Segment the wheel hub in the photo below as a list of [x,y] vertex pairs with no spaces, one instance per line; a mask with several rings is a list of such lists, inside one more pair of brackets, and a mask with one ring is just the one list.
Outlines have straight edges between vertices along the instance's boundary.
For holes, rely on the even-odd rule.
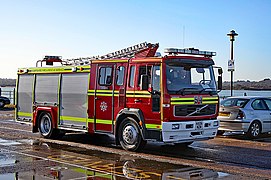
[[47,117],[43,117],[41,120],[41,128],[42,134],[46,136],[46,135],[50,132],[51,124],[48,118]]
[[255,137],[259,134],[260,128],[259,130],[259,125],[257,124],[253,124],[251,133],[253,133],[251,134]]
[[136,142],[137,136],[137,132],[135,128],[133,126],[129,125],[128,126],[127,125],[123,131],[123,140],[128,144],[134,144]]

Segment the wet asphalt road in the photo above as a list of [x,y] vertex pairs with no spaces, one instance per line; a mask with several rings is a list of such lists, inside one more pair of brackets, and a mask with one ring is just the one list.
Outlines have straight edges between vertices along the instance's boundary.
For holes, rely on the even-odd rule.
[[227,137],[221,136],[209,141],[197,142],[186,148],[154,142],[149,142],[142,153],[134,153],[125,151],[120,148],[115,146],[112,138],[105,135],[91,135],[71,133],[66,135],[62,140],[49,140],[41,138],[38,134],[32,134],[30,125],[23,124],[19,124],[13,121],[9,111],[0,111],[0,179],[31,179],[35,176],[35,179],[84,179],[88,178],[93,179],[97,178],[114,179],[205,179],[271,179],[271,137],[267,136],[263,138],[252,141],[240,136]]

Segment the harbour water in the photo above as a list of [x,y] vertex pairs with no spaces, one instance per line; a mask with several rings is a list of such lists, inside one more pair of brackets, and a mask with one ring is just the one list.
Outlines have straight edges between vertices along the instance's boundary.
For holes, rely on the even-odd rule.
[[[263,91],[247,90],[233,90],[233,96],[244,96],[246,94],[248,96],[264,96],[271,97],[271,91]],[[229,97],[230,95],[230,90],[221,90],[223,91],[219,92],[219,96],[222,98]]]

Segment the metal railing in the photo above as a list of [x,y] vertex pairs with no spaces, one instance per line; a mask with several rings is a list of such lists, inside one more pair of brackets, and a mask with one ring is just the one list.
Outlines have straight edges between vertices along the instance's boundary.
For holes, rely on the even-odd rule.
[[2,96],[6,97],[10,99],[10,103],[13,104],[14,104],[15,96],[15,88],[12,89],[14,90],[2,90],[0,87],[0,96]]

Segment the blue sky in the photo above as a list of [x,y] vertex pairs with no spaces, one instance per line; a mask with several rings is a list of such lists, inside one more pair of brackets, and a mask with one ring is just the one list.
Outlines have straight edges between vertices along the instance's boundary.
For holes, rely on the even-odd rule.
[[224,68],[223,80],[230,80],[230,74],[227,70],[227,62],[230,57],[230,42],[226,34],[233,29],[239,34],[234,44],[234,54],[236,70],[234,74],[234,80],[261,80],[265,78],[271,78],[271,45],[271,4],[270,0],[201,0],[186,1],[182,0],[0,0],[0,78],[16,78],[16,72],[19,67],[26,67],[35,66],[36,60],[41,59],[46,55],[60,55],[66,58],[85,57],[95,55],[101,55],[145,41],[154,43],[159,42],[160,46],[159,51],[163,53],[164,48],[173,47],[194,47],[203,50],[217,51],[217,55],[214,59],[217,65]]

